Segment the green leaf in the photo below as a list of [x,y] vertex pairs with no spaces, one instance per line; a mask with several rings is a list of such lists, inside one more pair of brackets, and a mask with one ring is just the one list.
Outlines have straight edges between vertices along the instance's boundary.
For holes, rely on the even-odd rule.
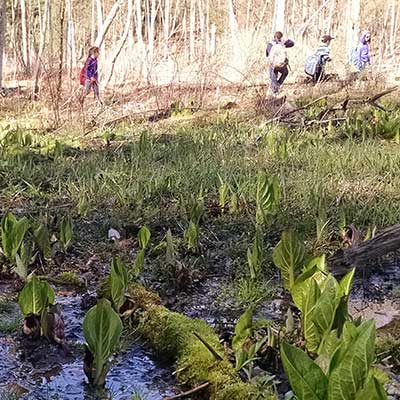
[[139,245],[141,249],[146,249],[150,239],[151,235],[151,233],[149,229],[145,226],[144,226],[139,230],[138,235],[138,237]]
[[252,250],[248,249],[247,254],[248,263],[250,274],[250,278],[254,280],[259,276],[261,270],[261,266],[263,261],[263,242],[262,233],[261,229],[257,228],[254,242]]
[[328,400],[354,400],[356,395],[363,387],[366,382],[368,375],[370,366],[374,358],[375,338],[375,326],[374,321],[366,321],[356,328],[350,328],[346,323],[343,334],[343,343],[335,353],[331,361],[328,391]]
[[221,180],[221,185],[219,188],[219,203],[221,211],[222,212],[224,212],[228,199],[229,191],[229,186],[225,183],[222,181]]
[[261,172],[258,174],[257,181],[256,204],[256,221],[257,225],[263,224],[266,220],[267,215],[273,212],[277,206],[279,201],[279,181],[276,176],[269,178],[267,174]]
[[329,357],[329,360],[341,344],[342,342],[341,338],[338,337],[338,333],[336,329],[331,331],[325,332],[325,333],[321,341],[320,347],[318,352],[319,356],[325,356]]
[[203,214],[204,204],[202,195],[201,190],[198,195],[196,200],[193,200],[193,204],[191,209],[190,212],[190,221],[192,221],[195,225],[199,225],[200,221],[201,218]]
[[312,277],[310,280],[310,285],[303,304],[302,315],[302,326],[303,334],[306,340],[306,345],[307,349],[311,352],[317,352],[320,343],[321,337],[317,328],[314,323],[314,311],[318,300],[321,295],[321,292],[317,283]]
[[331,330],[334,321],[336,310],[340,302],[340,298],[337,294],[338,290],[338,285],[334,277],[330,276],[326,281],[325,287],[317,301],[315,308],[313,312],[313,322],[318,330],[321,337],[327,332]]
[[235,352],[241,349],[242,346],[246,339],[250,337],[252,333],[253,325],[253,309],[254,308],[250,307],[242,314],[235,326],[235,334],[232,340],[232,347]]
[[[387,400],[387,396],[383,385],[381,381],[376,376],[376,370],[372,368],[369,372],[367,380],[362,390],[357,393],[355,400],[366,400],[364,399],[373,400]],[[378,376],[380,372],[379,370]]]
[[16,266],[13,270],[22,280],[26,280],[28,272],[28,266],[31,264],[32,260],[32,247],[31,243],[26,243],[28,242],[23,241],[20,247],[19,251],[20,252],[15,255]]
[[45,224],[41,224],[34,230],[33,235],[34,239],[37,245],[41,251],[45,259],[50,259],[52,255],[51,249],[50,236],[47,228]]
[[145,253],[145,249],[142,249],[137,253],[134,264],[133,273],[135,279],[140,275],[144,261]]
[[14,262],[15,257],[21,245],[29,226],[28,220],[24,216],[22,219],[18,220],[12,213],[8,212],[3,216],[1,224],[1,233],[2,249],[4,254],[10,261]]
[[294,285],[296,277],[300,271],[303,265],[305,252],[304,245],[299,239],[295,233],[290,231],[284,231],[280,241],[273,251],[273,262],[281,271],[285,287],[290,290]]
[[53,289],[49,285],[46,281],[40,281],[36,276],[32,276],[30,280],[26,284],[22,290],[19,295],[18,302],[20,306],[22,313],[26,316],[30,314],[40,315],[47,307],[49,305],[54,304],[55,296]]
[[286,343],[281,344],[281,357],[284,369],[288,377],[291,386],[295,394],[299,400],[325,400],[327,391],[328,382],[327,378],[319,366],[314,362],[301,350],[293,346]]
[[187,244],[189,250],[190,249],[194,249],[197,247],[199,238],[199,226],[197,225],[192,221],[190,221],[189,224],[188,228],[185,230],[184,234],[184,238]]
[[299,310],[303,313],[304,306],[304,302],[310,289],[310,285],[314,283],[312,281],[317,282],[314,278],[317,271],[316,267],[311,268],[313,269],[309,269],[304,272],[297,278],[295,283],[289,292],[292,296],[294,303]]
[[325,255],[321,255],[321,256],[314,257],[308,262],[306,266],[306,270],[312,269],[313,267],[317,267],[318,270],[323,272],[327,272],[326,265],[326,257]]
[[113,310],[109,301],[105,299],[100,299],[97,304],[87,312],[83,322],[83,333],[89,349],[94,358],[94,366],[92,380],[95,385],[104,385],[105,374],[103,373],[107,366],[109,358],[115,349],[119,342],[122,331],[122,323],[118,314]]
[[355,268],[354,268],[346,274],[342,279],[339,284],[341,298],[338,306],[336,312],[333,327],[338,330],[339,334],[341,334],[344,324],[349,319],[348,306],[348,299],[350,292],[355,272]]
[[123,263],[120,258],[113,258],[111,264],[110,284],[111,290],[111,295],[114,306],[115,305],[117,312],[125,302],[125,292],[128,282],[128,274],[126,269]]
[[351,288],[355,273],[355,268],[354,268],[346,274],[342,279],[339,284],[341,289],[342,289],[344,295],[347,296],[351,293],[350,292]]
[[64,248],[64,250],[67,250],[70,246],[72,239],[72,221],[70,217],[67,217],[63,218],[60,224],[60,241],[62,244]]

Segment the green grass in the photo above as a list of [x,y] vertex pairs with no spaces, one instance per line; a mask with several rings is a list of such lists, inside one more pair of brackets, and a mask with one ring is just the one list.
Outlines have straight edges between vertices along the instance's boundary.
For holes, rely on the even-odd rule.
[[[365,230],[370,226],[384,227],[398,222],[400,215],[400,145],[393,141],[383,140],[372,133],[361,135],[355,116],[342,126],[336,128],[332,126],[304,129],[275,125],[264,127],[256,122],[241,122],[227,115],[204,119],[177,121],[169,120],[150,125],[142,124],[114,129],[115,137],[110,146],[78,136],[59,136],[56,140],[48,135],[32,134],[27,139],[25,131],[4,131],[0,136],[0,199],[3,211],[11,208],[27,213],[32,219],[50,219],[73,213],[75,241],[85,246],[89,243],[104,241],[110,226],[122,230],[131,223],[147,224],[153,231],[162,226],[171,228],[174,236],[181,240],[189,218],[189,211],[195,197],[200,194],[204,197],[205,211],[200,228],[200,244],[208,248],[216,236],[223,237],[223,253],[245,258],[245,253],[254,235],[255,209],[257,174],[261,169],[279,178],[281,195],[278,209],[270,217],[264,230],[270,243],[275,243],[280,231],[289,228],[301,231],[314,249],[328,247],[343,220]],[[225,211],[220,215],[220,187],[229,188],[225,195]],[[325,226],[322,232],[317,231],[317,218]],[[83,229],[84,221],[93,228],[89,233]],[[240,269],[242,274],[246,263],[240,262]],[[161,239],[155,231],[154,240]]]

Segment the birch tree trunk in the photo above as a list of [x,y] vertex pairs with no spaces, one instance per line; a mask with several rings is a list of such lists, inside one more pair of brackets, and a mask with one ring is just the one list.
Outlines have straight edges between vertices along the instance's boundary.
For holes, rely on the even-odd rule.
[[151,6],[149,22],[148,29],[149,27],[148,36],[148,58],[147,62],[148,64],[147,69],[151,68],[151,66],[153,62],[154,42],[155,32],[155,22],[157,9],[156,8],[156,0],[150,0],[150,6]]
[[125,0],[117,0],[119,1],[115,2],[108,14],[101,28],[98,33],[97,37],[95,41],[95,46],[99,47],[103,44],[105,36],[107,33],[119,10],[124,1]]
[[5,45],[6,29],[6,0],[0,0],[0,54],[0,92],[2,89],[3,65]]
[[36,100],[38,99],[39,89],[39,77],[42,58],[43,53],[45,45],[46,35],[48,23],[48,19],[50,3],[50,0],[45,0],[44,10],[43,14],[43,18],[41,24],[40,41],[38,53],[36,63],[34,77],[35,82],[34,85],[33,99]]
[[347,5],[347,19],[346,23],[347,27],[346,32],[346,46],[348,54],[353,47],[358,43],[358,39],[360,31],[360,13],[361,9],[360,4],[360,0],[348,0]]
[[394,55],[395,51],[395,47],[396,27],[396,4],[398,4],[398,0],[392,0],[391,3],[391,19],[390,34],[390,38],[389,42],[390,46],[390,55]]
[[164,57],[167,57],[168,51],[168,44],[170,32],[170,0],[165,0],[164,15],[164,42],[165,40],[164,49]]
[[194,35],[195,25],[196,15],[195,0],[191,0],[190,4],[189,29],[189,58],[192,62],[193,61],[195,57],[195,39]]
[[71,80],[73,75],[73,69],[76,65],[76,60],[75,37],[75,33],[73,17],[73,9],[72,0],[66,0],[67,18],[68,23],[67,34],[67,63],[70,73]]
[[105,87],[108,85],[111,79],[113,74],[116,61],[122,50],[128,38],[128,37],[130,30],[131,23],[133,11],[133,0],[127,0],[128,4],[128,9],[126,17],[126,21],[124,31],[122,37],[115,53],[112,60],[109,75],[106,81]]
[[26,74],[30,74],[30,64],[28,46],[27,24],[26,1],[24,0],[20,0],[21,18],[22,47],[22,57]]
[[96,27],[95,21],[96,17],[95,16],[96,9],[95,4],[95,0],[91,0],[91,44],[93,44],[95,40],[95,25]]
[[284,31],[285,23],[285,13],[286,1],[284,0],[275,0],[274,12],[273,19],[272,30],[272,34],[277,31],[281,31],[282,32]]
[[233,1],[229,0],[228,3],[228,7],[229,23],[231,39],[231,46],[233,58],[233,60],[235,64],[241,61],[241,55],[240,40],[237,20],[236,15],[234,11],[233,5]]
[[328,33],[331,33],[332,29],[332,25],[333,17],[336,6],[336,0],[331,0],[328,16],[326,23],[326,27],[325,31]]
[[[15,67],[19,64],[18,55],[20,54],[18,50],[16,49],[18,48],[17,43],[16,20],[16,11],[18,7],[18,0],[12,0],[11,9],[11,29],[10,38],[11,46],[13,50],[14,64]],[[14,78],[15,80],[16,69],[14,69]]]
[[143,29],[142,24],[142,17],[141,0],[135,0],[136,20],[137,41],[139,49],[143,49],[144,47],[143,37],[142,32]]

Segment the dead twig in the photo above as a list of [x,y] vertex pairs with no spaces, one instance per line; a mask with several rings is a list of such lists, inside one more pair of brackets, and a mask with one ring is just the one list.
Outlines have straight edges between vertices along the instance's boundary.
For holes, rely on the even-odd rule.
[[195,332],[192,333],[204,344],[204,346],[207,348],[217,361],[222,361],[223,359],[212,347],[209,343],[198,334]]
[[209,381],[204,383],[190,390],[174,396],[169,397],[165,397],[164,400],[175,400],[184,398],[189,396],[200,391],[209,387],[210,385]]

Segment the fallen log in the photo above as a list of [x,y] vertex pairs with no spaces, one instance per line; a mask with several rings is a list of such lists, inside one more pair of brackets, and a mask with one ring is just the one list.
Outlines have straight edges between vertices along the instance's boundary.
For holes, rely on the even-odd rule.
[[199,319],[193,319],[186,316],[169,310],[162,305],[159,297],[155,294],[148,291],[140,284],[134,283],[129,286],[126,296],[131,304],[131,317],[137,325],[135,331],[146,344],[152,348],[159,357],[175,364],[177,382],[192,389],[190,393],[194,393],[201,388],[204,393],[201,398],[212,400],[255,400],[261,398],[272,400],[276,398],[273,394],[269,395],[267,391],[263,390],[251,383],[243,382],[239,374],[229,360],[223,346],[220,342],[219,338],[207,323]]
[[400,249],[400,224],[398,224],[385,229],[371,239],[345,249],[341,249],[328,258],[328,266],[333,275],[343,275],[349,271],[353,267],[363,267],[368,263],[397,250]]

